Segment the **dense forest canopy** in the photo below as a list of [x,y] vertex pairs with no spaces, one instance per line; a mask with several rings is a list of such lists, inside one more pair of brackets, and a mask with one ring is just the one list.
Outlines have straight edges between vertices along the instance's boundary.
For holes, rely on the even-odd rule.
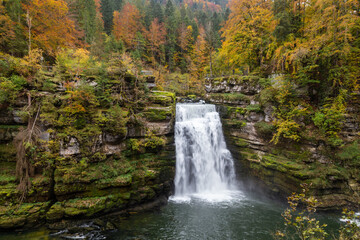
[[[299,116],[315,111],[313,119],[315,124],[330,136],[335,145],[339,142],[337,135],[340,125],[339,120],[345,115],[346,101],[359,86],[360,64],[360,35],[359,0],[338,1],[328,0],[303,1],[281,0],[267,1],[262,0],[220,1],[192,0],[180,1],[134,0],[130,1],[118,0],[88,0],[84,1],[68,0],[2,0],[0,6],[1,15],[0,36],[1,66],[3,102],[11,95],[10,86],[20,84],[10,79],[25,79],[30,85],[41,66],[51,66],[65,61],[65,66],[70,59],[64,60],[64,52],[79,59],[78,63],[97,65],[110,61],[114,54],[121,55],[130,69],[139,72],[143,69],[152,70],[157,79],[158,87],[182,94],[204,94],[204,77],[209,76],[217,76],[233,74],[250,74],[267,78],[277,76],[275,80],[281,89],[280,93],[267,100],[276,100],[279,104],[277,111],[277,133],[272,140],[277,142],[280,136],[297,140],[300,127],[296,121]],[[294,88],[303,87],[307,94],[301,98],[294,97]],[[87,68],[86,64],[82,66],[71,66],[78,72]],[[72,49],[72,55],[67,49]]]
[[152,0],[148,1],[140,0],[129,1],[119,0],[87,0],[83,1],[71,0],[2,0],[0,6],[1,15],[0,36],[0,51],[4,57],[9,56],[17,58],[31,57],[32,50],[41,51],[42,65],[55,65],[57,54],[65,49],[81,48],[87,50],[94,60],[105,61],[113,53],[126,54],[142,68],[152,69],[158,73],[160,81],[166,81],[163,72],[172,72],[191,73],[191,77],[186,75],[186,79],[191,79],[191,85],[197,86],[196,91],[200,91],[196,83],[203,75],[204,71],[210,72],[210,60],[221,43],[220,28],[229,15],[229,10],[225,1],[188,0],[184,1],[162,1]]
[[[335,119],[325,120],[327,118],[341,118],[345,110],[346,100],[353,92],[358,90],[360,70],[359,1],[355,0],[338,1],[328,0],[303,1],[281,0],[268,1],[264,0],[218,1],[212,2],[204,0],[169,1],[117,0],[88,0],[84,1],[68,0],[3,0],[0,5],[1,17],[0,33],[1,69],[3,93],[9,84],[18,84],[5,79],[18,76],[30,82],[41,66],[59,64],[66,49],[72,49],[79,61],[96,63],[107,62],[115,53],[126,57],[129,67],[136,70],[151,69],[157,77],[158,87],[181,93],[203,93],[204,77],[234,74],[251,74],[266,78],[277,75],[276,80],[283,90],[276,98],[281,105],[278,111],[278,133],[273,140],[277,141],[278,137],[285,136],[297,140],[297,126],[294,115],[304,114],[315,106],[326,106],[314,115],[315,123],[336,140],[336,135],[339,125]],[[307,94],[303,99],[293,98],[293,87],[306,87]],[[295,106],[301,106],[302,113],[299,112]]]

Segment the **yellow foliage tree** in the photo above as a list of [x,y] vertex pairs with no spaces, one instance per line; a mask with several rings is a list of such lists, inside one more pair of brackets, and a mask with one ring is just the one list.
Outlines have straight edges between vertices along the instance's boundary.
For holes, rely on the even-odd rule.
[[232,67],[241,66],[247,65],[246,66],[251,67],[262,66],[267,58],[267,52],[269,44],[271,43],[273,38],[272,33],[275,27],[275,22],[271,8],[271,1],[255,0],[233,0],[229,3],[230,7],[231,13],[222,30],[223,32],[222,37],[225,39],[220,50],[220,54],[222,58],[227,59],[228,64]]
[[69,10],[67,4],[64,0],[32,0],[23,5],[26,13],[26,34],[28,37],[29,53],[31,50],[32,46],[43,49],[48,55],[54,56],[59,47],[72,47],[76,44],[76,33],[74,21],[71,20],[68,15]]

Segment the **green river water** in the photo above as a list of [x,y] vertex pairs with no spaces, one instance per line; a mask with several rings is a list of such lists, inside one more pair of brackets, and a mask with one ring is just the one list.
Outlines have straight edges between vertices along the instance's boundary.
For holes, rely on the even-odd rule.
[[[225,198],[222,193],[221,197],[215,196],[201,196],[201,198],[194,197],[187,199],[182,199],[170,200],[168,204],[160,209],[144,213],[136,214],[121,220],[120,228],[112,231],[96,231],[84,235],[83,233],[66,233],[66,228],[64,234],[55,235],[60,231],[51,231],[44,229],[40,229],[27,232],[22,232],[0,233],[0,240],[55,239],[111,239],[115,240],[176,239],[212,239],[216,240],[235,239],[262,240],[272,239],[272,236],[276,230],[283,228],[283,221],[281,214],[286,206],[282,203],[262,198],[258,195],[245,194],[240,191],[235,191],[228,194]],[[334,232],[339,225],[338,217],[318,214],[318,218],[323,222],[328,224],[327,231]]]

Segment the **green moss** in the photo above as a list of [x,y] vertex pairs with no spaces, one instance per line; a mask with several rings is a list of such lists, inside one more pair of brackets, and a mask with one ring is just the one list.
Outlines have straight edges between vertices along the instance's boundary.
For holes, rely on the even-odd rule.
[[233,128],[240,129],[244,127],[245,125],[246,127],[246,121],[244,121],[233,119],[225,119],[227,120],[223,120],[224,124]]
[[0,206],[0,228],[9,228],[20,227],[26,224],[39,223],[44,217],[45,211],[51,202],[43,202],[41,203],[24,203],[20,205],[9,206],[5,207]]
[[[229,107],[228,105],[227,110],[227,116],[234,116],[232,115],[237,114],[244,115],[246,113],[246,109],[241,107]],[[234,117],[236,117],[235,115]]]
[[351,144],[344,146],[341,150],[337,155],[338,158],[343,161],[347,161],[348,164],[360,166],[360,144],[356,141]]
[[168,108],[148,108],[143,112],[141,113],[148,121],[153,122],[157,122],[169,120],[171,119],[173,114],[173,109],[170,107],[166,107]]
[[17,130],[21,127],[24,127],[21,125],[0,125],[0,129],[13,129]]
[[176,99],[176,95],[175,94],[171,92],[161,91],[152,91],[148,98],[150,102],[164,106],[169,106],[175,103],[176,102],[175,97]]
[[128,141],[128,145],[132,152],[134,153],[138,153],[153,152],[161,149],[166,143],[165,139],[162,137],[154,136],[150,136],[142,139],[129,139]]
[[263,122],[258,122],[254,124],[255,130],[256,128],[257,133],[264,137],[269,138],[272,136],[275,130],[275,126],[274,126],[270,123],[269,123],[262,121]]
[[312,184],[311,188],[312,187],[314,189],[318,189],[331,187],[331,185],[329,181],[326,180],[328,179],[321,177],[317,177],[315,178],[314,178],[307,180],[307,183]]
[[46,215],[46,219],[49,221],[53,221],[62,219],[64,215],[65,211],[63,207],[60,202],[56,202],[58,203],[53,204],[49,210],[47,211]]
[[113,178],[106,178],[96,181],[96,187],[102,189],[100,188],[117,187],[122,187],[131,185],[132,181],[132,173],[130,174],[121,175]]
[[253,105],[248,105],[246,108],[247,111],[252,112],[262,112],[261,106],[258,104],[251,104]]
[[241,138],[237,138],[235,141],[236,146],[238,146],[242,148],[247,147],[249,145],[248,142]]
[[271,88],[267,88],[267,89],[262,90],[259,95],[259,100],[260,102],[263,106],[274,101],[275,101],[276,97],[275,99],[276,94],[277,94],[275,89]]
[[0,162],[16,162],[16,150],[14,145],[10,143],[6,144],[0,144]]
[[286,158],[279,156],[268,154],[263,156],[262,157],[261,164],[266,167],[283,172],[287,172],[289,170],[295,170],[293,171],[303,170],[306,168],[305,165],[296,163],[296,162],[291,161]]
[[221,101],[235,102],[239,101],[243,101],[250,102],[249,98],[245,95],[240,93],[214,93],[210,95],[210,98],[213,99]]

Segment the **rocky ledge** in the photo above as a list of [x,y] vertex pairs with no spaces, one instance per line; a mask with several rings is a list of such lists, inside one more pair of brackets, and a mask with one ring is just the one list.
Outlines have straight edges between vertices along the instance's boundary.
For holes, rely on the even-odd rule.
[[[175,109],[175,95],[168,92],[153,91],[147,95],[147,104],[131,116],[126,116],[130,107],[122,109],[122,113],[129,121],[118,128],[118,132],[103,130],[87,125],[82,127],[74,128],[65,135],[59,138],[60,132],[65,128],[56,128],[56,125],[49,123],[49,107],[44,103],[41,114],[41,136],[45,148],[39,153],[41,158],[46,160],[46,165],[35,166],[35,173],[31,178],[31,186],[24,197],[17,189],[18,181],[15,176],[16,162],[16,151],[12,141],[21,128],[26,125],[17,114],[26,102],[10,110],[6,108],[0,110],[0,229],[24,228],[57,222],[64,219],[75,219],[90,218],[112,213],[123,213],[129,210],[141,211],[159,204],[164,204],[164,200],[172,193],[175,168],[175,156],[173,140],[173,128]],[[58,93],[53,93],[49,99],[56,98]],[[131,117],[136,119],[131,121]]]
[[[298,142],[288,139],[282,139],[277,145],[271,142],[275,129],[274,103],[267,100],[269,82],[273,85],[277,83],[272,79],[263,79],[256,76],[231,76],[229,77],[210,78],[206,80],[206,101],[217,104],[222,117],[224,132],[227,143],[234,157],[241,166],[243,174],[255,176],[258,181],[255,187],[249,183],[247,187],[258,188],[261,184],[273,193],[287,196],[294,192],[299,191],[301,182],[311,184],[310,188],[311,192],[318,200],[318,208],[323,209],[340,209],[346,206],[358,207],[360,203],[360,168],[359,163],[360,149],[359,132],[360,94],[354,94],[347,108],[348,115],[339,134],[343,141],[342,147],[331,146],[322,138],[316,135],[316,131],[313,132],[314,126],[307,126],[302,122],[307,132]],[[296,93],[300,94],[304,90],[299,88]]]

